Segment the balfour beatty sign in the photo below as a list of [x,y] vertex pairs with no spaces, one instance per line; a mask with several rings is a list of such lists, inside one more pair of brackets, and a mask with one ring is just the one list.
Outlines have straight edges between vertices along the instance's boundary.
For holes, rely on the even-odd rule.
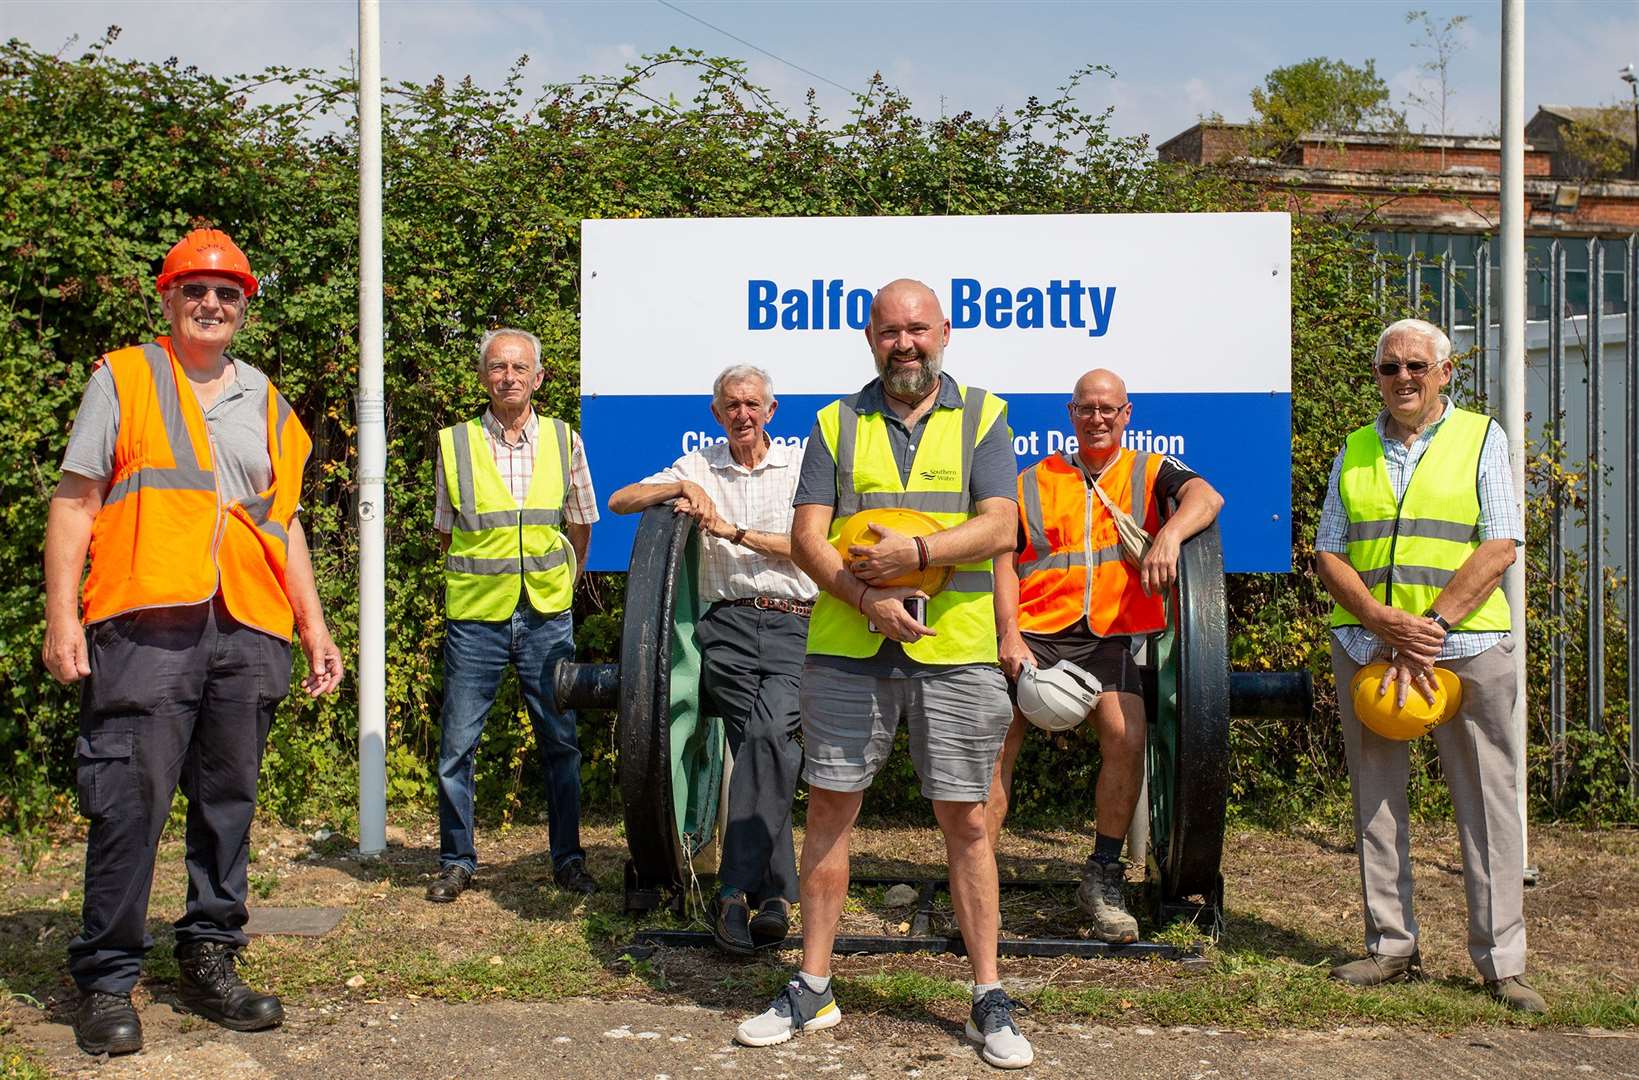
[[[722,436],[709,411],[711,381],[727,364],[752,363],[771,372],[780,406],[768,433],[782,442],[803,443],[820,406],[863,385],[876,374],[864,331],[874,290],[898,276],[922,279],[939,295],[953,326],[944,368],[963,383],[986,387],[1006,398],[1019,465],[1077,446],[1065,406],[1077,376],[1094,367],[1109,367],[1125,377],[1134,406],[1125,441],[1135,448],[1173,454],[1210,479],[1227,497],[1222,519],[1227,565],[1231,571],[1282,571],[1290,568],[1290,408],[1289,221],[1285,214],[1214,214],[583,221],[581,362],[582,432],[600,497]],[[627,567],[636,519],[605,514],[594,530],[589,568],[618,571]]]

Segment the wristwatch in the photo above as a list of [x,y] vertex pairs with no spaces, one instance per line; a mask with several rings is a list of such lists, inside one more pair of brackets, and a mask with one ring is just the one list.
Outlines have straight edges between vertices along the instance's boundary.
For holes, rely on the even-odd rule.
[[1431,608],[1425,612],[1425,617],[1431,619],[1442,628],[1442,630],[1449,633],[1451,630],[1451,624],[1435,610]]

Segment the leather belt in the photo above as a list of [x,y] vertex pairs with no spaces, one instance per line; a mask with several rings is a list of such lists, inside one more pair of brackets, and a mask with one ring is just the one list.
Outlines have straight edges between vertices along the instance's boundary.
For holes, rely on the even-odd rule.
[[714,606],[752,607],[761,610],[780,611],[804,617],[809,617],[814,605],[812,601],[802,601],[779,597],[758,596],[719,601]]

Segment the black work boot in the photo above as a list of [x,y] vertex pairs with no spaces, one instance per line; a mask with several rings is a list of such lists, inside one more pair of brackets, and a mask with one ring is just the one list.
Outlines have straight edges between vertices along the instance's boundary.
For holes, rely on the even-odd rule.
[[234,1031],[256,1031],[276,1026],[282,1022],[283,1012],[279,999],[271,994],[261,994],[246,985],[236,974],[237,948],[220,942],[202,941],[177,946],[176,952],[181,972],[177,990],[178,998],[186,1008]]
[[73,1017],[77,1044],[85,1053],[117,1055],[138,1052],[143,1046],[142,1025],[127,993],[121,994],[96,991],[85,991]]

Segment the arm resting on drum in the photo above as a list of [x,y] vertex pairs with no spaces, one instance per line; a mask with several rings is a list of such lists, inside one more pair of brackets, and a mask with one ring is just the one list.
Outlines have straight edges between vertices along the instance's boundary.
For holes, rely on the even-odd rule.
[[656,484],[635,482],[616,490],[608,499],[608,509],[617,514],[628,514],[637,512],[666,501],[688,496],[687,487],[698,487],[687,480]]
[[1011,551],[1015,542],[1018,517],[1017,505],[1012,498],[994,497],[979,500],[976,505],[976,513],[965,522],[929,535],[925,538],[929,564],[954,566],[988,560]]
[[1140,567],[1140,583],[1147,594],[1154,595],[1170,590],[1177,581],[1177,568],[1182,544],[1212,524],[1224,504],[1222,496],[1203,478],[1195,477],[1184,484],[1178,491],[1177,506],[1157,531]]
[[1500,584],[1504,574],[1516,559],[1516,543],[1511,537],[1483,541],[1458,569],[1432,605],[1433,609],[1450,623],[1457,624],[1481,605]]

